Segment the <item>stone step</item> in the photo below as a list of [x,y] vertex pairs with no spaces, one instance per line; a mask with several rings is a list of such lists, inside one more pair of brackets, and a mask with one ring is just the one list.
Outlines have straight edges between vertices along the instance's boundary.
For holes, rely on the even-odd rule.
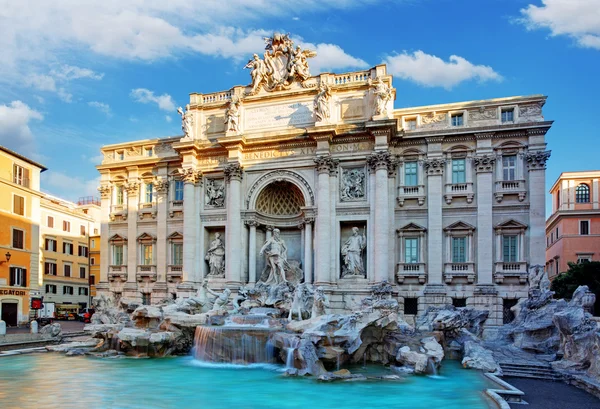
[[558,375],[545,375],[529,373],[521,372],[503,372],[503,377],[527,378],[534,379],[538,379],[554,381],[561,381],[562,377]]
[[505,362],[500,362],[500,366],[510,368],[510,367],[521,368],[545,368],[552,369],[552,368],[549,364],[535,363],[521,363],[511,362],[503,363]]
[[552,373],[555,371],[550,367],[537,367],[515,366],[507,366],[501,365],[501,368],[504,370],[528,371],[541,372],[548,372]]

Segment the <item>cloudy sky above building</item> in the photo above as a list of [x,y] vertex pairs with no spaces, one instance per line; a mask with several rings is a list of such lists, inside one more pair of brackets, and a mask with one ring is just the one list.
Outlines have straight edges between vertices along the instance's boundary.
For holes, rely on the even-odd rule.
[[600,168],[597,152],[597,100],[600,84],[596,74],[600,60],[600,0],[408,0],[391,2],[382,0],[297,0],[291,3],[272,0],[208,0],[193,2],[186,0],[109,0],[99,1],[65,0],[50,2],[0,0],[0,144],[41,162],[50,169],[42,177],[42,190],[70,199],[97,194],[100,147],[105,144],[182,134],[176,107],[185,105],[191,92],[208,93],[250,83],[249,71],[242,68],[251,55],[264,49],[263,37],[277,31],[290,33],[295,42],[316,50],[319,55],[310,61],[311,72],[346,72],[387,62],[397,93],[395,108],[520,95],[543,94],[549,97],[544,110],[545,118],[556,121],[546,140],[553,153],[548,165],[547,180],[548,188],[562,171]]

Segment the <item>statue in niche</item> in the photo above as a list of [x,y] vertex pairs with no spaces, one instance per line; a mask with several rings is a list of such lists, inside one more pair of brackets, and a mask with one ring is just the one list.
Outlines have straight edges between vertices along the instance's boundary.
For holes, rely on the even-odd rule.
[[324,82],[320,83],[318,93],[315,98],[314,105],[314,112],[317,122],[321,121],[328,120],[330,116],[329,103],[331,96],[331,90],[329,86]]
[[341,193],[341,197],[342,201],[348,201],[360,199],[364,198],[365,194],[365,178],[364,169],[352,169],[344,170],[341,180],[342,186]]
[[182,129],[185,138],[193,139],[193,119],[192,112],[190,112],[190,106],[189,103],[186,107],[185,112],[180,106],[177,111],[182,118]]
[[313,304],[311,314],[311,319],[316,317],[321,316],[326,314],[326,309],[330,306],[328,297],[325,294],[323,288],[319,286],[315,290]]
[[274,284],[276,285],[290,281],[296,283],[300,282],[304,275],[297,262],[288,262],[287,257],[287,248],[284,241],[280,236],[280,229],[274,228],[272,237],[266,240],[259,252],[259,255],[266,255],[266,264],[259,281],[269,285]]
[[208,179],[206,187],[206,199],[207,197],[206,205],[214,207],[224,207],[224,194],[225,186],[223,182],[217,183],[216,179]]
[[342,247],[341,252],[343,259],[342,278],[351,277],[364,277],[366,276],[364,267],[362,253],[366,246],[366,238],[365,233],[359,235],[359,227],[352,227],[352,234],[346,241]]
[[377,77],[374,83],[371,84],[375,98],[375,105],[374,116],[383,115],[387,115],[387,110],[388,102],[392,100],[393,94],[392,89],[382,81],[381,77]]
[[240,114],[239,110],[241,102],[237,96],[233,96],[227,107],[225,114],[226,132],[240,132],[239,125],[239,120]]
[[215,276],[220,277],[224,276],[225,266],[225,250],[223,241],[221,239],[221,234],[217,232],[214,237],[214,240],[210,244],[209,248],[206,253],[205,260],[208,261],[209,267],[209,276]]

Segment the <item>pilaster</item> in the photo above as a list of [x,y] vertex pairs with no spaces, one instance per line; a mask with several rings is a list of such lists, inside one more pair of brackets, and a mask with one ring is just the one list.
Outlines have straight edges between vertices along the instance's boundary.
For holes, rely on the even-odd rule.
[[476,156],[473,161],[476,170],[477,190],[477,258],[476,262],[477,284],[491,285],[493,281],[493,247],[494,239],[493,220],[492,216],[493,212],[493,170],[496,157],[485,154]]
[[178,286],[178,290],[185,292],[189,292],[193,290],[193,284],[196,280],[195,271],[195,261],[196,255],[195,250],[197,238],[196,235],[196,225],[199,221],[197,208],[196,185],[200,184],[202,179],[202,173],[192,167],[180,170],[184,183],[183,217],[184,221],[183,226],[183,274],[182,281]]
[[530,254],[529,265],[545,265],[545,175],[546,163],[551,154],[551,151],[528,152],[526,158],[529,174],[530,203],[529,214],[529,252]]
[[137,216],[138,212],[139,196],[140,183],[137,179],[137,172],[136,170],[133,176],[130,170],[128,182],[124,185],[127,192],[128,215],[127,219],[128,229],[128,240],[127,263],[127,282],[124,288],[131,291],[137,288],[136,276],[137,270],[137,257],[138,253],[137,244]]
[[321,155],[314,159],[317,169],[318,176],[317,197],[316,241],[315,246],[316,251],[315,280],[316,285],[330,284],[330,275],[331,261],[330,254],[331,228],[330,193],[330,183],[329,179],[330,169],[338,164],[328,155]]
[[225,275],[228,286],[236,288],[242,285],[242,258],[241,215],[241,182],[243,173],[243,169],[239,163],[235,162],[228,165],[225,169],[225,175],[226,181],[229,185],[227,200],[226,244],[225,245]]
[[[443,177],[446,161],[441,158],[429,158],[424,161],[424,169],[427,176],[428,227],[428,251],[427,258],[428,284],[437,286],[442,284],[443,259],[442,261],[443,247],[442,204],[443,190]],[[436,287],[437,295],[440,289]]]
[[112,188],[108,181],[103,181],[98,188],[101,198],[100,242],[100,274],[96,287],[97,295],[109,295],[109,287],[108,274],[110,263],[109,226],[108,226],[110,214],[111,198]]

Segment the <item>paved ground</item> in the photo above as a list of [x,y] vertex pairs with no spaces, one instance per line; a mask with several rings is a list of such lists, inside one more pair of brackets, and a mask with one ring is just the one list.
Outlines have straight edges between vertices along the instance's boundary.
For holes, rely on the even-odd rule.
[[592,395],[580,389],[565,383],[523,378],[503,377],[502,379],[511,384],[525,393],[524,399],[530,405],[511,404],[510,407],[514,409],[600,409],[600,400]]
[[[78,332],[83,331],[84,323],[77,321],[67,321],[57,320],[53,321],[60,324],[62,328],[63,333]],[[29,327],[25,326],[19,327],[7,327],[7,334],[29,333],[30,331]]]

